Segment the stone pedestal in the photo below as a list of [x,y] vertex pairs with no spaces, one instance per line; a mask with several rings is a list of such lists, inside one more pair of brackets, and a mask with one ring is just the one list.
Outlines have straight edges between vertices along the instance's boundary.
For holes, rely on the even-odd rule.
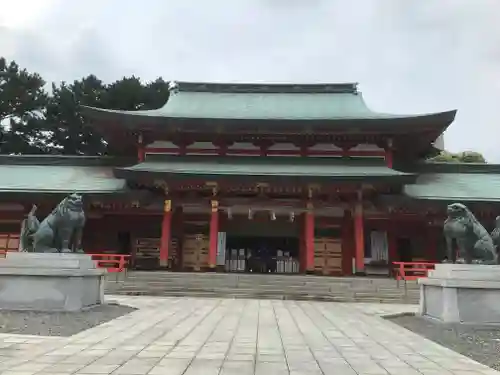
[[97,268],[89,255],[81,254],[53,254],[14,252],[8,254],[5,259],[0,259],[0,309],[17,310],[50,311],[77,311],[87,307],[103,303],[104,295],[105,270]]
[[437,319],[443,322],[458,323],[493,324],[500,323],[500,265],[437,264],[435,270],[429,272],[429,277],[418,280],[420,287],[420,314],[426,316]]

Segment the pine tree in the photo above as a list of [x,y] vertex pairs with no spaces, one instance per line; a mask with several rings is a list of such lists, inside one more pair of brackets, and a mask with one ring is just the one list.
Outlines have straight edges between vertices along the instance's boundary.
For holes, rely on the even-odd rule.
[[69,85],[63,81],[59,86],[52,84],[52,95],[49,99],[49,103],[47,107],[47,129],[50,130],[51,139],[52,152],[68,155],[101,155],[106,152],[106,144],[99,134],[95,134],[91,127],[86,126],[85,121],[81,114],[80,109],[80,105],[101,106],[106,96],[106,87],[97,77],[91,75]]
[[99,134],[86,124],[86,120],[81,114],[81,105],[91,106],[109,109],[136,111],[140,110],[155,109],[164,105],[168,98],[168,84],[161,78],[147,84],[143,84],[140,79],[134,76],[130,77],[125,77],[108,85],[104,85],[97,77],[91,75],[69,85],[63,82],[58,86],[53,85],[52,93],[47,110],[47,122],[51,135],[51,143],[54,152],[69,155],[115,155],[126,156],[129,151],[135,154],[135,150],[125,150],[120,147],[112,149],[108,148],[106,143]]
[[45,81],[36,73],[30,73],[26,69],[22,69],[13,61],[8,63],[5,58],[0,58],[0,154],[37,154],[47,152],[48,146],[47,141],[48,135],[44,128],[45,109],[48,97],[44,89]]

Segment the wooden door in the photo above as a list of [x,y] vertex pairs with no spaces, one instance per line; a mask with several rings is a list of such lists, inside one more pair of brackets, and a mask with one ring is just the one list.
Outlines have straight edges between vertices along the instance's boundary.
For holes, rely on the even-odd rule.
[[184,236],[183,245],[183,268],[188,270],[199,271],[203,268],[208,266],[208,261],[209,239],[207,235],[199,234],[188,234]]
[[326,237],[316,237],[314,249],[315,249],[315,272],[324,275],[342,275],[342,244],[341,239]]
[[157,269],[159,266],[160,242],[161,242],[160,238],[136,238],[135,243],[135,247],[133,255],[133,266],[135,269],[146,270],[150,270]]
[[180,259],[179,242],[178,237],[172,237],[170,241],[169,254],[168,258],[169,266],[172,270],[177,270],[180,265]]

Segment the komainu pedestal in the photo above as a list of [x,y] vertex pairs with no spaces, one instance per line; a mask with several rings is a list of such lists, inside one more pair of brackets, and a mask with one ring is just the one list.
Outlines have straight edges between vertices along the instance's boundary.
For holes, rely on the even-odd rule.
[[428,278],[419,279],[420,289],[420,314],[429,317],[448,323],[500,324],[500,265],[458,264],[437,264],[435,270],[429,272]]
[[8,254],[5,259],[0,260],[0,309],[15,310],[50,311],[78,311],[82,309],[103,303],[104,295],[105,270],[96,267],[94,262],[89,255],[69,253],[40,253],[14,252]]

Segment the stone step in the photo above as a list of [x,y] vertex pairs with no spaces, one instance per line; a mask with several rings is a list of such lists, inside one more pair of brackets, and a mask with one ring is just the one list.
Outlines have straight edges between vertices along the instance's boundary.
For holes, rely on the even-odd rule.
[[185,294],[196,293],[215,293],[218,295],[228,295],[233,293],[254,294],[252,295],[274,294],[294,296],[295,295],[326,296],[339,296],[361,298],[375,298],[379,299],[384,298],[395,298],[393,299],[410,298],[415,300],[419,300],[419,294],[413,293],[365,293],[359,292],[355,293],[343,291],[320,292],[310,291],[302,291],[302,292],[271,289],[270,290],[254,289],[208,288],[203,289],[201,288],[154,288],[132,287],[109,288],[105,288],[108,293],[120,292],[129,292],[131,293],[139,291],[145,292],[174,293],[181,293]]
[[135,294],[168,295],[184,295],[189,296],[191,295],[212,294],[219,297],[224,297],[236,295],[247,295],[256,298],[263,296],[281,296],[288,299],[301,298],[311,298],[316,300],[336,298],[340,298],[344,300],[348,299],[369,301],[374,300],[392,300],[397,301],[409,299],[417,302],[419,295],[412,294],[390,293],[385,294],[363,293],[348,293],[342,292],[320,293],[316,293],[308,291],[302,292],[293,292],[281,290],[236,289],[226,288],[228,289],[199,289],[183,288],[175,289],[153,288],[121,287],[123,288],[107,289],[107,292],[112,293]]
[[105,290],[128,290],[132,291],[139,290],[149,290],[171,292],[205,292],[203,291],[222,293],[265,293],[286,294],[293,295],[291,294],[326,295],[365,296],[373,296],[377,297],[384,296],[396,297],[407,296],[417,296],[417,293],[407,293],[396,291],[386,293],[368,292],[354,292],[346,290],[319,291],[309,290],[288,290],[276,288],[263,289],[259,288],[230,288],[226,287],[208,288],[179,287],[173,288],[164,288],[160,286],[150,287],[146,287],[134,285],[123,285],[125,286],[109,287]]
[[[323,280],[314,282],[306,282],[298,280],[283,281],[270,279],[260,280],[256,279],[254,280],[234,279],[230,278],[220,279],[209,278],[203,279],[193,279],[189,277],[183,278],[150,278],[134,276],[130,276],[126,278],[127,282],[141,282],[160,283],[176,285],[185,285],[189,284],[202,285],[210,284],[215,285],[240,285],[244,286],[261,285],[279,285],[289,287],[347,287],[353,289],[386,289],[398,288],[396,280],[390,280],[386,283],[382,284],[377,284],[369,282],[354,282],[350,281],[338,282],[331,282],[327,280]],[[418,289],[418,284],[414,283],[406,283],[406,289]],[[404,289],[405,285],[401,282],[398,287]],[[117,279],[109,277],[110,280]]]
[[[152,281],[137,279],[127,279],[124,281],[118,281],[127,285],[156,286],[162,286],[167,288],[184,287],[199,287],[203,288],[210,287],[221,287],[244,288],[270,288],[293,289],[322,290],[340,290],[363,291],[389,292],[394,290],[409,291],[418,291],[418,287],[406,288],[395,284],[390,287],[389,286],[379,287],[374,287],[370,285],[364,285],[353,286],[348,284],[346,285],[319,284],[307,285],[287,285],[271,283],[260,284],[256,283],[251,284],[241,283],[235,283],[237,284],[221,282],[214,283],[210,282],[202,283],[185,281],[187,282],[176,282],[174,283],[166,281]],[[113,280],[109,280],[110,283],[116,282]]]
[[405,293],[401,291],[392,291],[384,293],[372,292],[354,292],[346,290],[337,290],[325,291],[307,290],[301,289],[297,290],[291,289],[267,288],[233,288],[223,287],[213,288],[209,287],[203,288],[183,287],[169,288],[165,288],[161,286],[151,286],[147,287],[135,285],[124,285],[122,286],[112,286],[105,289],[110,290],[155,290],[171,292],[200,292],[205,291],[221,293],[241,292],[245,293],[249,293],[253,292],[258,293],[269,293],[290,294],[288,295],[297,294],[322,295],[332,295],[334,294],[360,296],[373,296],[377,297],[386,296],[396,297],[405,296],[418,296],[418,293]]
[[183,291],[139,290],[129,291],[121,290],[112,294],[125,295],[145,295],[152,296],[175,297],[218,298],[240,298],[263,299],[294,300],[304,300],[332,302],[345,302],[380,303],[417,304],[418,300],[406,298],[372,297],[363,297],[336,295],[294,295],[263,293],[227,293],[221,294],[214,292],[191,292],[187,293]]
[[[320,282],[324,282],[333,283],[338,282],[342,283],[381,284],[387,284],[394,283],[394,279],[382,278],[367,278],[337,277],[313,276],[305,275],[261,274],[242,274],[224,273],[220,274],[214,273],[185,273],[163,272],[149,272],[131,271],[127,276],[131,278],[138,277],[142,279],[168,279],[172,280],[176,279],[187,280],[185,279],[196,280],[226,280],[230,279],[239,280],[239,282],[247,281],[252,282],[261,282],[264,280],[269,280],[276,283],[283,282],[288,283],[299,282],[297,283]],[[410,284],[416,282],[407,282]]]
[[[393,283],[396,280],[390,279],[375,279],[367,278],[329,277],[299,275],[289,276],[281,276],[276,274],[260,276],[224,274],[220,275],[214,274],[204,274],[186,273],[181,276],[168,273],[162,273],[140,274],[129,272],[127,276],[130,278],[153,279],[168,279],[173,280],[177,279],[182,280],[188,279],[193,280],[235,280],[253,282],[261,282],[267,280],[279,283],[280,282],[291,283],[295,282],[302,283],[314,283],[318,282],[339,283],[356,283],[381,285]],[[408,284],[415,283],[413,282],[408,282]]]
[[257,298],[355,302],[410,303],[418,303],[419,295],[417,282],[404,283],[389,279],[375,278],[323,277],[319,276],[297,275],[217,274],[209,273],[138,272],[134,271],[117,279],[110,274],[106,288],[107,293],[131,295],[146,295],[233,298]]
[[[188,281],[184,282],[174,282],[154,280],[155,281],[137,279],[135,280],[127,279],[124,281],[128,284],[157,285],[180,286],[186,286],[190,285],[195,286],[219,286],[242,287],[253,287],[257,286],[268,287],[293,288],[324,289],[340,289],[363,290],[381,290],[404,289],[404,287],[399,288],[395,285],[391,287],[386,286],[382,287],[375,287],[370,285],[360,286],[328,284],[327,283],[321,284],[315,284],[305,285],[273,283],[242,283],[210,282],[192,282]],[[114,280],[110,280],[112,283]]]

